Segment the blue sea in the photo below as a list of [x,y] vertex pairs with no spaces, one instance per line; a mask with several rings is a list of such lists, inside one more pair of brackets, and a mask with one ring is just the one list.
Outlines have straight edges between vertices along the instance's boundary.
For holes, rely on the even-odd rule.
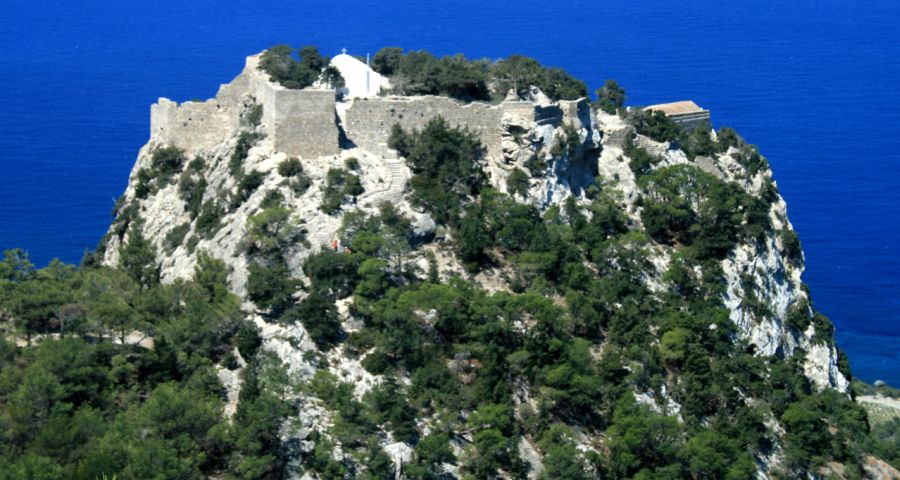
[[836,323],[839,345],[848,352],[855,375],[869,382],[879,379],[900,387],[900,81],[900,2],[879,0],[710,1],[478,1],[436,2],[420,0],[370,1],[145,1],[49,0],[45,2],[0,1],[0,248],[23,247],[40,266],[55,257],[77,263],[85,249],[93,248],[108,226],[113,200],[122,193],[138,149],[149,137],[149,105],[162,95],[179,101],[210,97],[241,70],[244,57],[276,43],[316,44],[329,56],[346,47],[351,54],[373,53],[384,45],[495,59],[519,52],[560,67],[587,81],[592,91],[611,77],[625,87],[630,105],[689,99],[712,111],[714,124],[733,126],[768,157],[807,255],[807,280],[816,306]]

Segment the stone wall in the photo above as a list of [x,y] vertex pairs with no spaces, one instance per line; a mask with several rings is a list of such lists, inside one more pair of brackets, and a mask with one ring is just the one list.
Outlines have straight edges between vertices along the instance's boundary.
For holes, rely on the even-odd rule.
[[210,148],[226,140],[237,125],[238,120],[237,115],[231,113],[231,109],[213,99],[202,102],[186,102],[179,104],[165,98],[160,98],[157,103],[151,106],[151,137],[163,144],[174,145],[191,153],[204,148]]
[[[251,101],[263,106],[261,122],[276,151],[309,159],[334,155],[340,152],[338,121],[334,91],[313,89],[293,90],[271,82],[266,74],[258,69],[259,55],[247,57],[244,71],[230,83],[221,86],[216,97],[205,102],[186,102],[181,105],[163,98],[151,107],[151,137],[160,143],[175,145],[192,153],[198,150],[213,148],[228,138],[240,127],[241,112]],[[479,136],[490,158],[502,157],[502,142],[506,127],[512,124],[530,128],[531,124],[559,126],[562,122],[573,123],[580,127],[591,124],[589,109],[584,101],[560,102],[556,104],[513,100],[494,105],[483,103],[464,104],[451,98],[435,96],[405,97],[391,96],[371,98],[358,98],[342,105],[342,126],[347,139],[359,147],[383,156],[395,154],[386,146],[392,125],[398,124],[407,130],[420,129],[433,118],[441,116],[452,126],[468,128]]]
[[426,123],[437,116],[442,116],[451,126],[466,127],[478,134],[486,148],[488,156],[496,156],[500,154],[502,106],[480,103],[462,104],[450,98],[433,96],[420,97],[382,97],[371,99],[355,99],[351,101],[346,110],[344,129],[349,140],[359,147],[384,156],[393,154],[386,145],[393,124],[398,124],[406,130],[422,129]]
[[270,134],[274,136],[274,147],[276,151],[284,152],[290,156],[300,156],[306,158],[315,158],[339,153],[339,132],[336,124],[335,103],[335,95],[333,91],[309,90],[285,90],[276,91],[274,104],[263,104],[263,108],[274,112],[272,123],[266,126]]
[[247,57],[245,69],[231,82],[220,87],[216,97],[205,102],[185,102],[180,104],[161,97],[151,108],[151,138],[159,143],[173,145],[192,153],[202,149],[211,149],[223,142],[239,128],[242,106],[246,102],[255,102],[263,107],[262,123],[267,134],[271,136],[276,150],[291,156],[310,158],[332,155],[339,153],[338,131],[335,114],[335,93],[330,90],[291,90],[270,82],[266,74],[257,69],[258,56]]

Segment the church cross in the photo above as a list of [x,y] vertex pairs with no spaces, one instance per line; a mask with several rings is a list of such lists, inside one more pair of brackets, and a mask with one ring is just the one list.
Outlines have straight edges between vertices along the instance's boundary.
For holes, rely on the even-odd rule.
[[346,48],[342,48],[341,51],[342,54],[346,54],[347,53],[347,49]]

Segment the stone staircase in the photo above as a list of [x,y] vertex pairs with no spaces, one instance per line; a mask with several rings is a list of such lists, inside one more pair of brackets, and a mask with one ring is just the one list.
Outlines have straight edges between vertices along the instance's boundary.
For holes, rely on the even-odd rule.
[[309,239],[312,245],[315,246],[329,245],[336,236],[336,232],[340,227],[341,222],[339,220],[323,215],[318,216],[313,223],[314,227],[310,229]]
[[386,186],[379,189],[365,192],[357,199],[357,203],[362,204],[370,203],[374,206],[385,201],[395,204],[399,203],[402,199],[407,183],[405,161],[395,158],[385,158],[384,161],[390,176]]
[[401,201],[407,183],[405,167],[405,161],[395,158],[385,160],[391,176],[390,182],[385,194],[387,200],[395,204]]

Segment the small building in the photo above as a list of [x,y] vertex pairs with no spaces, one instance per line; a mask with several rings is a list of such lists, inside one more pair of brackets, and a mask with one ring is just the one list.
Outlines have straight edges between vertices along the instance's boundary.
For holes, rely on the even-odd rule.
[[675,122],[687,129],[691,129],[705,121],[710,121],[710,111],[702,108],[692,101],[686,100],[669,103],[648,106],[643,109],[646,111],[660,111]]
[[338,69],[345,81],[345,86],[337,90],[345,99],[356,98],[368,98],[377,96],[381,90],[390,88],[390,83],[387,78],[371,69],[367,64],[350,55],[346,54],[346,49],[342,53],[337,55],[331,59],[331,65]]

